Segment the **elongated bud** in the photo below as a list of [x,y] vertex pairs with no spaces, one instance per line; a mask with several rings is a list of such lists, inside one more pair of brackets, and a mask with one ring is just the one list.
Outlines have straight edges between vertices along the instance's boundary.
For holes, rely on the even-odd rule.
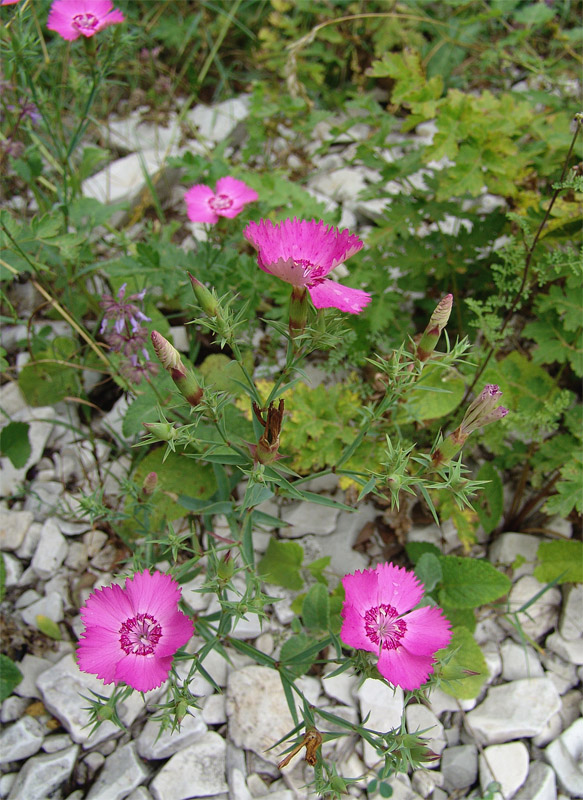
[[158,480],[158,476],[156,472],[152,471],[145,478],[142,485],[142,492],[144,496],[149,496],[153,494],[156,488]]
[[442,298],[435,309],[423,334],[417,346],[416,355],[421,362],[425,362],[432,354],[437,344],[443,330],[446,326],[451,313],[453,302],[453,295],[449,294]]
[[309,306],[308,293],[306,287],[298,287],[294,286],[291,293],[289,311],[289,330],[292,337],[302,333],[305,328]]
[[202,398],[203,391],[193,372],[185,367],[181,359],[179,352],[157,331],[152,331],[151,336],[151,340],[156,354],[162,365],[170,375],[175,384],[180,392],[192,406],[197,406]]
[[217,571],[217,575],[220,580],[226,582],[234,575],[235,565],[230,549],[221,560],[219,563]]
[[162,441],[171,442],[176,438],[177,432],[171,423],[142,423],[144,428],[157,440]]
[[220,305],[216,296],[203,284],[188,272],[196,298],[203,311],[210,317],[219,316],[220,314]]
[[460,450],[470,434],[476,430],[505,417],[509,410],[501,406],[496,407],[496,404],[502,396],[502,393],[497,385],[487,384],[480,394],[469,406],[459,427],[450,434],[432,454],[432,462],[435,467],[448,463]]
[[269,464],[281,457],[278,452],[280,442],[279,437],[281,429],[284,411],[284,401],[281,399],[277,408],[271,402],[267,410],[267,418],[265,422],[262,417],[262,410],[253,402],[253,409],[257,417],[264,426],[264,431],[257,444],[251,446],[252,453],[256,462],[263,464]]

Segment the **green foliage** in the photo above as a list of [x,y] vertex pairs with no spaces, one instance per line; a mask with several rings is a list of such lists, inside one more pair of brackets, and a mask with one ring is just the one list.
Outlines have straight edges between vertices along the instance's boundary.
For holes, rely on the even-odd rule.
[[297,677],[303,675],[310,669],[316,658],[317,652],[307,655],[304,652],[316,641],[305,633],[301,632],[295,634],[283,644],[280,653],[280,662],[286,666]]
[[31,446],[29,440],[29,435],[30,424],[22,422],[9,422],[0,432],[0,451],[3,455],[8,457],[16,469],[24,467],[30,457],[31,451]]
[[500,572],[487,561],[455,556],[440,556],[439,560],[443,575],[442,580],[437,591],[437,596],[439,604],[447,608],[452,607],[458,609],[474,608],[494,601],[504,596],[510,590],[511,582],[507,576]]
[[431,592],[435,587],[443,578],[443,574],[439,558],[434,552],[424,552],[418,559],[415,566],[415,574],[424,586],[425,592]]
[[298,543],[290,541],[281,541],[271,538],[268,544],[267,550],[257,566],[258,573],[264,581],[291,589],[298,590],[302,588],[304,583],[300,571],[304,555],[303,548]]
[[490,534],[495,529],[501,518],[503,510],[503,486],[499,474],[491,462],[485,462],[477,473],[476,479],[479,480],[487,481],[483,488],[482,492],[474,504],[476,510],[481,524],[486,534]]
[[471,699],[477,696],[489,674],[485,659],[467,626],[454,627],[451,642],[445,651],[438,651],[444,662],[440,672],[441,682],[440,687],[448,694],[461,699]]
[[22,674],[14,662],[4,654],[0,654],[0,702],[2,702],[11,695],[14,688],[20,683],[23,678]]
[[33,406],[42,406],[51,405],[64,399],[68,396],[77,397],[81,392],[79,371],[72,363],[78,351],[77,344],[71,339],[59,335],[48,344],[47,349],[35,352],[35,360],[25,365],[19,374],[18,384],[28,403]]
[[62,637],[59,625],[46,615],[38,614],[35,619],[36,625],[40,632],[55,640],[60,641]]
[[306,628],[311,631],[327,631],[330,623],[330,604],[328,590],[324,584],[318,582],[310,587],[303,601],[302,614],[303,623]]
[[583,542],[576,540],[541,541],[537,551],[538,564],[535,569],[534,575],[540,583],[555,581],[559,583],[576,582],[583,582]]

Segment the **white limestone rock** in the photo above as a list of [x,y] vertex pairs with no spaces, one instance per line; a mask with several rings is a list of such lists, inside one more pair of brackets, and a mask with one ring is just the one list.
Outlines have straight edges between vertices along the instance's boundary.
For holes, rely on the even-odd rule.
[[[332,698],[346,705],[353,705],[355,693],[358,687],[358,678],[348,669],[343,672],[333,677],[323,677],[322,684],[324,691],[328,697]],[[335,668],[330,666],[328,673],[334,672]]]
[[34,516],[31,512],[25,511],[13,511],[0,509],[0,550],[5,551],[16,551],[22,545],[25,536],[30,526],[34,520]]
[[320,505],[311,504],[300,502],[290,507],[284,508],[282,516],[285,521],[289,523],[288,527],[281,528],[281,535],[286,538],[297,538],[309,534],[316,534],[321,536],[331,534],[335,529],[337,519],[339,515],[339,510]]
[[136,202],[147,186],[146,175],[155,183],[158,195],[163,199],[168,192],[176,174],[176,170],[172,170],[165,167],[163,154],[154,148],[137,153],[133,153],[123,158],[114,161],[97,173],[84,181],[82,185],[82,192],[84,196],[94,198],[105,204],[126,203],[130,205]]
[[502,661],[502,676],[505,681],[511,681],[526,678],[543,677],[544,671],[539,659],[533,648],[519,644],[511,639],[506,639],[502,644],[500,648]]
[[504,744],[492,745],[485,748],[479,757],[479,771],[480,785],[483,792],[492,781],[499,782],[502,792],[496,792],[494,796],[495,800],[510,800],[526,780],[529,768],[529,757],[528,750],[522,742],[512,742]]
[[[396,728],[400,728],[404,707],[404,699],[403,690],[399,687],[392,689],[386,684],[374,679],[366,679],[357,692],[359,702],[361,719],[365,719],[370,714],[366,725],[375,730],[386,732]],[[370,767],[378,763],[378,755],[372,746],[367,742],[363,742],[363,754],[366,765]]]
[[473,744],[466,744],[453,747],[449,747],[444,751],[441,761],[441,772],[444,777],[444,788],[450,792],[459,789],[464,789],[475,783],[478,773],[478,754],[477,747]]
[[527,780],[514,797],[514,800],[557,800],[556,779],[554,771],[551,767],[541,761],[531,762],[529,767]]
[[565,639],[559,632],[555,632],[546,638],[545,646],[568,662],[577,665],[583,665],[583,636],[576,639]]
[[[558,588],[552,587],[529,606],[527,612],[518,613],[518,618],[524,634],[536,641],[557,625],[561,594]],[[508,596],[508,607],[510,612],[516,612],[541,591],[542,586],[533,576],[525,575],[514,584]],[[510,621],[502,617],[500,623],[504,629],[508,631],[513,638],[520,642],[520,634]]]
[[8,800],[46,800],[61,785],[69,778],[77,759],[78,747],[73,746],[53,754],[36,755],[28,760],[21,769],[11,789]]
[[180,750],[190,745],[202,737],[207,732],[207,726],[201,718],[199,713],[195,712],[196,716],[189,713],[185,716],[180,725],[180,729],[173,732],[169,727],[160,734],[160,723],[152,720],[148,720],[137,741],[137,749],[140,756],[148,760],[167,759]]
[[22,617],[25,623],[32,627],[38,628],[37,616],[39,615],[47,617],[57,623],[61,622],[64,618],[63,605],[63,599],[62,595],[56,592],[51,592],[30,605],[22,611]]
[[1,704],[0,717],[0,721],[5,724],[18,720],[23,714],[29,702],[26,698],[19,697],[13,694],[5,699]]
[[294,727],[278,672],[262,666],[250,665],[229,673],[227,686],[226,707],[229,724],[229,738],[238,747],[252,751],[274,764],[280,760],[284,745],[275,750],[268,750]]
[[214,694],[207,697],[202,708],[202,718],[206,725],[222,725],[227,721],[226,708],[226,700],[224,694]]
[[23,675],[23,679],[14,689],[14,694],[27,698],[40,698],[40,693],[37,687],[37,680],[41,674],[52,666],[50,662],[46,659],[31,655],[27,653],[21,661],[16,664]]
[[169,115],[169,124],[165,126],[142,120],[141,108],[124,118],[110,118],[107,122],[107,126],[102,129],[108,143],[128,152],[136,152],[153,151],[162,159],[166,154],[175,155],[178,151],[177,145],[180,138],[180,128],[178,115],[174,113]]
[[489,549],[489,560],[499,566],[511,566],[519,556],[526,561],[515,569],[513,575],[515,579],[527,574],[532,574],[535,566],[537,550],[541,540],[534,535],[510,532],[500,534]]
[[186,114],[186,118],[197,127],[200,135],[211,142],[217,142],[224,141],[234,130],[238,123],[244,120],[248,116],[249,96],[242,95],[212,106],[207,106],[203,104],[198,104]]
[[226,744],[224,739],[217,733],[209,731],[201,739],[175,754],[161,769],[150,784],[150,790],[154,800],[183,800],[217,795],[229,791],[225,776],[225,762]]
[[68,548],[67,542],[54,519],[48,518],[43,525],[39,542],[34,554],[31,565],[36,574],[42,579],[47,580],[53,576],[56,571],[62,564],[67,554]]
[[533,737],[542,731],[546,723],[561,707],[560,696],[551,680],[545,677],[518,680],[489,688],[485,700],[468,713],[465,721],[470,735],[474,735],[482,744],[498,744],[524,737]]
[[0,765],[24,759],[36,754],[41,747],[44,737],[43,727],[36,719],[30,716],[24,716],[12,725],[4,729],[0,734]]
[[[107,720],[91,735],[91,727],[86,727],[89,722],[89,716],[85,708],[87,704],[80,695],[91,696],[91,691],[104,695],[110,695],[113,687],[105,687],[102,681],[92,675],[80,671],[72,654],[69,654],[39,676],[37,683],[45,706],[64,726],[74,741],[91,747],[107,739],[121,735],[121,730]],[[120,718],[126,726],[131,725],[145,706],[140,695],[137,691],[117,706]],[[148,701],[159,697],[163,688],[145,694]]]
[[559,632],[563,639],[570,640],[575,640],[583,637],[583,583],[570,585],[565,591],[562,610],[559,626]]
[[560,787],[573,797],[583,797],[583,718],[579,718],[545,749],[545,757],[555,771]]
[[146,766],[136,754],[136,742],[131,742],[118,748],[106,758],[105,763],[97,779],[93,784],[87,796],[87,800],[122,800],[134,789],[146,780],[149,772]]

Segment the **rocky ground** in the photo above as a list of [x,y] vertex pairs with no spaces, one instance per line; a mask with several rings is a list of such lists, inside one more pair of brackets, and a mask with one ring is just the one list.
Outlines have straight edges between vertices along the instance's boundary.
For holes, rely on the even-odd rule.
[[[12,800],[83,800],[180,800],[198,797],[287,800],[305,797],[311,769],[299,757],[281,772],[276,767],[281,749],[267,750],[293,726],[278,676],[232,650],[230,663],[212,653],[204,664],[222,690],[219,694],[199,676],[191,690],[200,697],[200,711],[186,718],[179,733],[158,735],[153,708],[163,696],[163,689],[129,698],[120,710],[126,733],[106,722],[91,737],[82,695],[104,691],[102,682],[78,671],[73,658],[75,637],[80,633],[79,608],[94,588],[111,582],[123,557],[119,542],[83,515],[82,496],[101,490],[114,508],[119,502],[129,460],[113,449],[121,434],[124,397],[106,414],[96,417],[91,430],[82,426],[73,404],[28,408],[15,382],[0,386],[1,418],[29,422],[32,451],[27,464],[18,470],[3,458],[0,545],[5,558],[7,593],[2,605],[4,650],[16,660],[25,678],[1,707],[0,762],[0,797]],[[437,689],[430,697],[430,706],[412,705],[405,710],[408,730],[429,729],[430,748],[441,757],[429,768],[393,779],[393,800],[450,799],[481,795],[494,777],[500,784],[503,800],[552,800],[583,797],[583,731],[581,682],[583,678],[583,585],[563,589],[552,588],[521,614],[522,629],[537,643],[537,649],[523,644],[517,631],[499,609],[481,612],[476,633],[488,663],[491,677],[476,700],[459,702]],[[354,514],[288,502],[269,509],[292,524],[281,532],[300,541],[310,559],[330,554],[332,569],[340,573],[368,566],[375,545],[365,554],[351,548],[366,524],[382,518],[383,510],[367,502]],[[143,186],[142,165],[154,172],[168,153],[178,152],[177,117],[164,127],[141,124],[137,113],[126,120],[112,121],[109,136],[128,154],[85,184],[85,193],[103,199],[136,201]],[[353,721],[369,716],[369,726],[384,731],[401,723],[403,695],[369,679],[362,684],[346,673],[333,678],[307,676],[300,681],[306,697]],[[329,204],[342,204],[342,225],[355,229],[378,210],[378,201],[358,202],[358,191],[376,178],[369,168],[345,165],[358,130],[334,152],[320,160],[309,188]],[[513,580],[508,611],[517,610],[541,589],[532,575],[539,536],[505,532],[491,545],[478,544],[475,553],[506,569]],[[260,650],[275,655],[293,616],[288,593],[275,587],[271,593],[281,597],[264,626],[250,614],[233,635],[253,642]],[[235,133],[247,113],[245,97],[209,109],[201,105],[189,112],[202,137],[211,145]],[[346,777],[359,776],[378,762],[370,746],[349,737],[325,745],[325,753]],[[408,538],[435,542],[452,553],[459,544],[454,532],[431,525],[412,529]],[[183,597],[201,613],[208,609],[210,596],[194,592],[200,581],[183,586]],[[2,344],[12,353],[27,333],[7,326],[2,333]],[[55,641],[38,630],[39,613],[58,625],[62,639]],[[32,287],[21,287],[20,314],[30,313],[36,304]],[[183,188],[169,180],[164,202],[170,207],[182,202]],[[311,489],[340,497],[334,477],[319,480]],[[571,526],[558,518],[549,525],[558,536],[572,537]],[[258,535],[258,550],[267,547],[268,534]],[[204,237],[203,227],[192,225],[193,238]],[[367,797],[363,789],[350,789],[352,796]],[[513,570],[518,554],[527,560]],[[180,347],[181,331],[175,330],[175,343]],[[419,133],[431,136],[430,124]],[[329,126],[315,132],[324,138]]]

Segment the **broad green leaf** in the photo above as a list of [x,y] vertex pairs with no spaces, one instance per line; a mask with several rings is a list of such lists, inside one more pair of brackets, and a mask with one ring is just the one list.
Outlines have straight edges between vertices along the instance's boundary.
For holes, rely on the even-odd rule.
[[281,541],[271,538],[266,551],[258,565],[258,573],[264,581],[295,590],[302,589],[304,582],[300,573],[300,569],[304,554],[303,548],[298,543],[289,541]]
[[328,567],[331,561],[331,556],[324,556],[314,561],[307,565],[307,568],[315,579],[327,586],[327,579],[323,574],[324,570]]
[[476,623],[475,613],[473,609],[462,609],[448,608],[444,610],[444,614],[451,623],[452,627],[455,628],[462,626],[468,629],[472,633],[475,631]]
[[20,683],[23,678],[22,674],[14,662],[4,654],[0,654],[0,702],[3,702],[6,698],[10,696],[14,688]]
[[28,434],[30,427],[28,423],[20,422],[9,422],[0,432],[0,451],[3,455],[8,457],[16,469],[21,468],[25,466],[31,453],[31,447]]
[[317,657],[317,653],[297,661],[297,657],[306,650],[316,641],[303,632],[294,635],[283,644],[280,653],[280,662],[286,666],[290,671],[298,677],[308,671]]
[[423,583],[426,592],[431,592],[442,579],[442,570],[439,558],[435,553],[427,552],[421,555],[415,566],[415,574],[419,580]]
[[510,590],[511,582],[507,576],[497,570],[488,561],[454,556],[440,556],[440,562],[444,576],[438,591],[438,603],[444,607],[463,608],[473,608],[492,602],[505,595]]
[[534,572],[534,577],[543,584],[558,578],[558,583],[575,582],[583,582],[583,542],[576,540],[555,540],[540,543],[537,552],[537,558],[539,562]]
[[430,364],[424,368],[421,378],[407,397],[407,403],[400,406],[396,416],[398,421],[425,420],[443,417],[453,411],[462,400],[465,389],[464,381],[454,372],[442,368],[434,364]]
[[441,673],[442,681],[440,688],[448,694],[461,699],[471,699],[477,696],[489,673],[483,654],[471,633],[466,627],[458,627],[453,630],[451,642],[445,650],[438,651],[437,657],[446,658],[450,652],[453,656],[442,665]]
[[242,387],[236,381],[245,382],[245,377],[241,368],[237,362],[228,358],[229,357],[222,353],[208,355],[198,368],[205,380],[205,383],[215,391],[226,391],[236,395],[240,395],[242,391]]
[[66,337],[55,337],[47,350],[36,354],[35,361],[26,364],[19,374],[18,381],[19,386],[29,404],[33,406],[52,405],[68,396],[75,396],[80,392],[79,371],[73,367],[67,366],[68,362],[75,359],[77,345],[73,340]]
[[405,547],[407,554],[412,563],[415,565],[424,553],[431,553],[437,556],[441,556],[442,554],[438,547],[431,542],[419,541],[406,543]]
[[486,462],[481,467],[476,477],[477,480],[487,480],[488,482],[481,489],[476,500],[473,504],[486,534],[490,533],[495,529],[499,522],[503,511],[503,489],[502,482],[497,471],[491,462]]
[[314,631],[325,631],[328,629],[330,614],[330,605],[327,587],[321,583],[315,583],[309,590],[304,599],[302,611],[302,617],[305,627]]
[[[157,491],[153,497],[153,501],[155,505],[155,520],[161,520],[163,516],[170,521],[185,515],[186,509],[179,501],[179,492],[185,496],[200,499],[209,499],[216,490],[216,481],[213,470],[210,465],[189,459],[177,453],[170,453],[164,462],[163,459],[166,448],[160,447],[149,453],[139,464],[134,474],[134,479],[138,485],[141,485],[145,477],[152,471],[157,473],[158,477]],[[126,506],[126,512],[132,514],[132,506]]]

